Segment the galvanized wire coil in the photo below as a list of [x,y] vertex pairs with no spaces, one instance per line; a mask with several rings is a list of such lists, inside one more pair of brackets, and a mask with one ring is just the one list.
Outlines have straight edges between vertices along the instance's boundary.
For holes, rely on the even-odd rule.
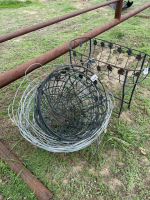
[[[45,150],[53,152],[72,152],[77,151],[86,147],[93,143],[96,139],[97,140],[106,128],[108,124],[114,105],[114,101],[104,89],[101,83],[97,78],[96,82],[97,94],[99,98],[101,93],[103,95],[103,106],[105,111],[103,116],[102,120],[91,128],[85,128],[83,136],[79,139],[74,139],[66,137],[61,138],[58,134],[53,134],[53,132],[46,128],[42,121],[38,121],[39,118],[37,116],[35,110],[36,107],[37,93],[41,84],[48,77],[54,74],[59,71],[59,68],[50,73],[51,75],[48,72],[50,68],[58,67],[60,65],[53,65],[49,66],[44,66],[34,71],[24,78],[16,92],[13,102],[9,107],[8,112],[9,110],[9,115],[12,121],[19,129],[22,136],[31,143],[36,146]],[[69,68],[71,72],[69,74],[73,73],[72,81],[79,80],[74,77],[75,73],[80,75],[84,75],[89,82],[89,76],[91,80],[91,77],[95,74],[89,70],[84,71],[84,67],[82,66],[65,65],[60,67],[62,73],[62,69]],[[102,118],[102,109],[99,105],[99,118]],[[95,85],[94,82],[92,79],[93,85]],[[21,97],[20,96],[23,90],[23,93]],[[37,78],[34,78],[36,74]],[[85,85],[85,80],[83,81]],[[93,121],[94,124],[95,117]],[[73,71],[77,71],[74,73]],[[80,126],[77,128],[81,128]]]

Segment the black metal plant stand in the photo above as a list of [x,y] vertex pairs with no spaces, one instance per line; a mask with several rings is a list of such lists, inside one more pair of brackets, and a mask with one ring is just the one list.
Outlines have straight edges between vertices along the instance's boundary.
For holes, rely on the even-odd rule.
[[[112,94],[112,85],[115,83],[117,87],[115,88],[118,93],[118,85],[121,85],[121,94],[116,95],[115,92],[113,94],[116,99],[120,101],[119,105],[113,111],[118,114],[119,118],[123,108],[123,104],[126,103],[130,109],[130,107],[133,95],[137,84],[143,81],[147,77],[150,70],[150,55],[147,54],[134,49],[130,49],[130,48],[97,38],[84,38],[85,41],[83,44],[81,41],[83,38],[76,38],[78,39],[73,40],[69,43],[70,53],[70,64],[79,64],[86,67],[90,69],[95,73],[96,73],[100,80],[105,82],[110,84],[107,90]],[[74,50],[74,46],[77,46]],[[106,77],[107,75],[107,81]]]

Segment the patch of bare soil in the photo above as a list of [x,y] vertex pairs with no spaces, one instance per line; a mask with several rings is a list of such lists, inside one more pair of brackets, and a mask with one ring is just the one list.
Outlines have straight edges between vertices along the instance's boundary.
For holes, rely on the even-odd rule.
[[38,11],[36,11],[24,10],[23,13],[28,13],[26,14],[34,15],[38,13]]
[[75,23],[75,22],[62,21],[56,24],[56,26],[57,28],[62,29],[64,28],[73,26]]
[[146,183],[149,187],[150,183],[150,177],[149,176],[145,178]]
[[110,174],[110,166],[104,166],[104,168],[103,166],[100,172],[102,174],[100,175],[107,176]]
[[81,161],[77,164],[79,165],[76,165],[72,166],[72,171],[69,172],[67,176],[62,182],[62,183],[66,185],[67,184],[68,184],[72,176],[73,178],[74,174],[78,173],[83,170],[86,164],[86,162],[85,161]]
[[81,9],[85,7],[90,7],[88,6],[94,5],[88,0],[80,0],[82,1],[77,1],[74,5],[74,7],[78,8],[76,9]]
[[150,168],[149,166],[148,172],[150,173]]
[[[32,19],[34,18],[32,17],[41,19],[40,14],[39,16],[40,13],[39,12],[35,10],[30,10],[32,11],[28,10],[24,10],[23,13],[25,13],[27,21],[28,20]],[[40,22],[40,21],[39,20],[39,22]]]
[[3,200],[4,198],[0,193],[0,200]]
[[107,185],[109,186],[111,191],[115,191],[117,188],[121,188],[122,184],[122,182],[120,180],[116,179],[111,179],[113,180],[109,181]]
[[93,167],[89,169],[90,174],[92,174],[96,172],[95,168]]
[[65,185],[66,185],[70,182],[69,181],[68,179],[64,179],[62,183]]
[[122,162],[118,162],[119,167],[120,166],[124,166],[126,164]]
[[141,162],[144,164],[150,164],[150,163],[149,159],[145,156],[141,157]]
[[111,151],[113,150],[109,151],[108,150],[106,155],[104,154],[102,155],[105,155],[105,164],[102,168],[100,172],[100,174],[104,176],[106,179],[106,175],[107,176],[111,175],[110,164],[116,162],[117,162],[118,158],[118,151],[116,150]]
[[77,166],[73,166],[72,169],[73,173],[77,173],[82,170],[83,167],[83,163],[81,163],[81,164]]
[[19,38],[13,40],[16,42],[18,42],[18,43],[22,41],[22,38],[17,37]]
[[77,173],[83,169],[86,164],[86,161],[82,161],[78,162],[78,164],[74,166],[72,166],[72,171],[73,175],[75,173]]
[[123,119],[126,123],[130,125],[134,123],[135,122],[131,119],[131,115],[134,114],[129,110],[122,112],[121,117],[120,115],[120,119]]
[[105,163],[106,163],[102,168],[100,172],[100,173],[103,177],[102,179],[104,183],[105,184],[109,187],[111,191],[115,191],[117,189],[122,187],[122,182],[115,177],[112,177],[113,173],[112,175],[111,168],[111,164],[114,163],[114,162],[123,167],[124,165],[124,163],[120,162],[118,162],[118,153],[120,153],[116,150],[112,151],[112,150],[107,152],[107,155],[105,159]]
[[[75,7],[78,9],[82,9],[83,8],[92,6],[93,4],[94,3],[90,2],[90,0],[82,0],[77,2],[74,4],[74,8]],[[105,16],[106,15],[109,15],[106,13],[110,10],[108,6],[104,7],[102,7],[98,9],[93,10],[92,12],[97,13],[103,12]]]
[[117,150],[109,150],[108,152],[107,150],[106,164],[109,163],[114,162],[119,159],[118,158],[119,152]]
[[[143,97],[148,98],[150,97],[150,90],[147,89],[146,91],[146,88],[144,88],[142,95]],[[141,90],[141,87],[140,88]]]

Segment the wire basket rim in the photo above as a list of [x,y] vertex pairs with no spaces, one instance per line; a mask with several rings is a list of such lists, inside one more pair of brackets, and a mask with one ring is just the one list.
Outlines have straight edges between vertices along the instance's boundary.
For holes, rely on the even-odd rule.
[[[123,45],[122,45],[112,42],[105,40],[95,37],[79,37],[81,38],[76,38],[70,41],[68,45],[68,46],[70,50],[70,51],[77,52],[84,56],[88,58],[92,58],[90,57],[75,50],[74,50],[75,48],[79,46],[79,42],[78,45],[73,49],[71,45],[71,43],[77,41],[75,40],[87,39],[89,39],[84,42],[84,43],[90,41],[88,40],[96,39],[107,42],[107,43],[111,43],[116,45],[119,46],[123,47],[129,50],[138,52],[144,54],[145,58],[147,55],[150,59],[150,55],[144,52],[140,51],[136,49],[130,48]],[[140,70],[134,69],[125,68],[117,66],[116,66],[112,64],[109,65],[111,66],[118,69],[122,69],[126,71],[140,72],[141,74],[145,69],[146,68],[142,69],[138,69]],[[100,62],[107,64],[108,64],[108,63],[101,61]],[[150,63],[148,63],[149,65],[149,72],[150,70]],[[96,61],[98,60],[94,58]],[[147,76],[149,74],[148,72]]]

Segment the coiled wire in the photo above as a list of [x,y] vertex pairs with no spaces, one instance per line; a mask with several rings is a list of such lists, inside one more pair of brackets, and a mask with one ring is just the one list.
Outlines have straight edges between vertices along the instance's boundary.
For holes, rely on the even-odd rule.
[[[8,109],[8,113],[13,123],[18,127],[21,134],[25,139],[34,145],[38,147],[46,150],[52,152],[72,152],[77,151],[86,147],[92,144],[95,140],[99,140],[100,136],[106,128],[108,124],[112,111],[114,107],[114,100],[112,95],[109,95],[106,91],[107,103],[107,109],[106,113],[105,118],[102,123],[101,126],[99,126],[94,129],[92,134],[89,135],[91,136],[80,141],[72,141],[58,140],[54,137],[46,133],[37,123],[34,116],[34,100],[37,89],[39,86],[40,82],[46,78],[49,73],[48,72],[50,68],[52,68],[60,66],[61,65],[45,65],[47,66],[43,66],[40,68],[35,70],[27,76],[27,74],[25,77],[18,88],[14,97],[13,102],[9,107]],[[21,97],[19,97],[23,90],[25,90],[24,91]],[[38,78],[33,78],[34,75],[38,76],[36,77]],[[31,65],[27,70],[31,67],[34,65]],[[31,78],[28,77],[30,76]]]

